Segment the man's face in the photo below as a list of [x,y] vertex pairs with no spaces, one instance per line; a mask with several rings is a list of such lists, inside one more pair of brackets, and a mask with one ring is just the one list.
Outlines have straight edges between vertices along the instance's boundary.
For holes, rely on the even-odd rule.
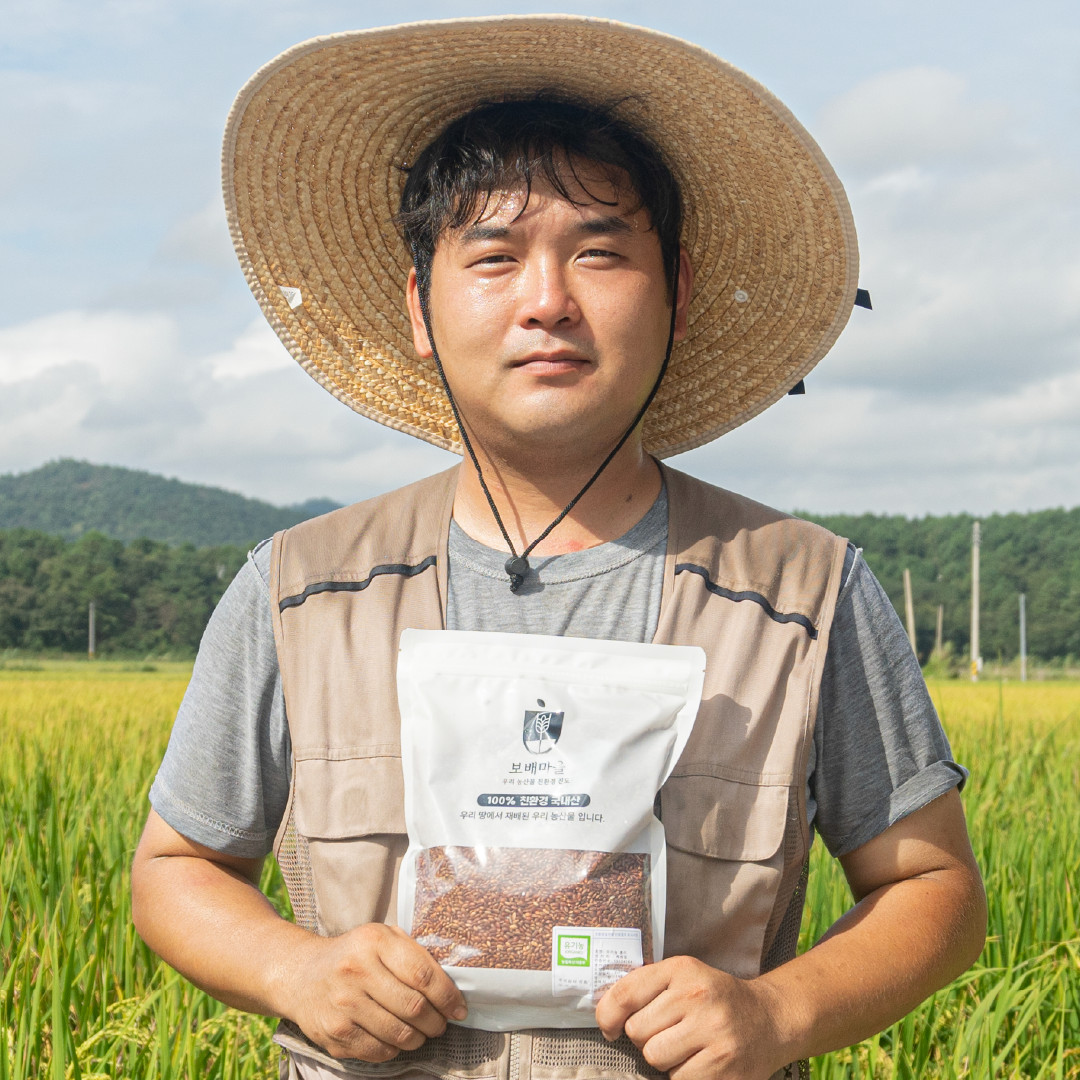
[[[613,447],[649,393],[662,364],[672,317],[659,239],[632,194],[621,195],[595,166],[578,162],[576,171],[597,201],[581,188],[569,188],[580,205],[569,203],[545,184],[534,185],[526,206],[524,189],[496,193],[481,220],[444,234],[437,243],[431,272],[430,313],[436,346],[464,422],[487,451],[510,460],[523,453],[538,455],[575,450],[592,461],[598,451]],[[415,274],[410,274],[408,295],[415,347],[422,357],[432,355],[416,295]],[[685,335],[691,269],[682,257],[675,340]]]

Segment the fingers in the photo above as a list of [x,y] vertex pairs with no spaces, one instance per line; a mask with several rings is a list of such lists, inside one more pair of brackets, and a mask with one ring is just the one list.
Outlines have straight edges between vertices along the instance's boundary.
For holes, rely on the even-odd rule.
[[[401,986],[411,988],[420,998],[409,998],[403,1003],[406,1013],[394,1011],[396,1015],[409,1018],[411,1010],[426,1004],[443,1020],[463,1020],[467,1015],[467,1009],[463,995],[448,975],[426,950],[399,928],[391,929],[392,939],[388,947],[382,954],[382,960],[390,976]],[[423,1010],[423,1015],[427,1015],[428,1010]]]
[[461,1020],[468,1014],[461,993],[431,955],[400,929],[370,923],[333,939],[318,938],[311,943],[315,953],[295,1019],[309,1036],[335,1057],[356,1057],[370,1062],[387,1061],[403,1050],[411,1050],[443,1032],[449,1019]]
[[[323,1031],[305,1029],[314,1042],[335,1058],[355,1058],[368,1062],[383,1062],[391,1060],[403,1050],[416,1047],[402,1046],[395,1042],[384,1041],[353,1020],[341,1015],[335,1022],[328,1024]],[[368,1021],[386,1031],[391,1030],[393,1018],[387,1014],[384,1023],[378,1023],[377,1006]],[[423,1037],[413,1032],[418,1040],[417,1045],[423,1045]],[[358,1013],[359,1009],[350,1009]]]
[[[355,1057],[372,1062],[390,1060],[402,1051],[418,1049],[428,1038],[441,1034],[445,1027],[445,1020],[435,1013],[433,1022],[417,1015],[412,1021],[385,1007],[367,993],[363,991],[346,1002],[338,1000],[335,1010],[337,1021],[327,1032],[327,1039],[321,1043],[327,1051],[336,1057]],[[408,1005],[402,1011],[409,1012]]]
[[672,957],[630,973],[613,986],[597,1004],[597,1022],[606,1038],[615,1038],[621,1030],[639,1048],[649,1065],[670,1075],[672,1080],[709,1080],[720,1075],[736,1080],[759,1080],[772,1074],[778,1065],[777,1033],[771,1021],[769,999],[750,983],[717,970],[691,957]]
[[627,1020],[644,1009],[668,988],[671,978],[668,962],[662,961],[630,971],[610,987],[599,1000],[596,1009],[596,1021],[601,1032],[608,1041],[616,1039],[624,1030]]
[[700,1025],[688,1022],[687,1017],[690,1004],[680,991],[680,972],[677,960],[641,968],[631,974],[637,976],[628,986],[631,975],[624,976],[598,1004],[597,1019],[606,1038],[614,1038],[622,1031],[642,1051],[649,1064],[662,1071],[667,1071],[680,1064],[704,1046]]
[[464,1003],[458,990],[429,954],[408,937],[383,943],[375,962],[366,967],[361,996],[355,1002],[355,1021],[367,1032],[381,1041],[401,1049],[415,1049],[428,1038],[443,1034],[448,1019],[463,1019],[465,1014]]
[[628,1034],[640,1049],[647,1062],[654,1068],[660,1071],[674,1074],[679,1068],[687,1066],[695,1057],[700,1058],[707,1044],[706,1032],[685,1017],[669,1025],[651,1026],[647,1034],[640,1031]]

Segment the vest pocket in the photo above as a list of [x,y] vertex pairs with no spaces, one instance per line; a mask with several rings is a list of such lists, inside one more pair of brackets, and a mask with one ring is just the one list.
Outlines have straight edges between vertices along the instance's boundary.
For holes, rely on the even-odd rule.
[[375,834],[405,834],[402,764],[399,756],[358,756],[343,758],[313,757],[297,759],[294,764],[294,811],[297,831],[310,839],[341,840]]
[[765,933],[776,904],[783,873],[790,789],[785,785],[743,783],[709,774],[671,776],[661,791],[661,807],[668,845],[668,903],[664,955],[690,955],[742,978],[760,974]]
[[299,757],[294,763],[293,823],[310,866],[319,933],[335,935],[367,922],[396,923],[396,889],[398,868],[408,844],[405,827],[401,762],[398,756],[328,757]]
[[670,777],[661,792],[661,807],[668,845],[682,850],[716,859],[759,862],[770,859],[782,845],[786,824],[789,788],[785,785],[766,785],[738,782],[710,775],[681,775]]

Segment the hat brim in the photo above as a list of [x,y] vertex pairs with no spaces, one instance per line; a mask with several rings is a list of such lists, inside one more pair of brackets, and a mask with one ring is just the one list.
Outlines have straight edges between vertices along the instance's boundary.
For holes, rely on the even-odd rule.
[[844,190],[821,150],[783,104],[746,74],[692,44],[660,33],[605,20],[568,16],[514,16],[419,23],[321,37],[297,45],[263,67],[241,91],[228,118],[223,153],[223,180],[230,231],[248,283],[275,331],[298,362],[329,391],[362,415],[459,453],[457,428],[433,364],[415,355],[403,296],[410,260],[394,223],[407,164],[453,119],[479,103],[555,89],[588,101],[620,102],[615,111],[658,145],[681,187],[686,209],[683,240],[696,274],[685,339],[675,347],[666,379],[644,420],[643,443],[654,454],[665,457],[704,444],[761,412],[801,380],[832,346],[850,315],[857,284],[858,255],[854,226]]

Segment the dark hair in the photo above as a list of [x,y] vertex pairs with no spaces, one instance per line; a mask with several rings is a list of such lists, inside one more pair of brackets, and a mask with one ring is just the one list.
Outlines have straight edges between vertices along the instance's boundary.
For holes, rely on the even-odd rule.
[[570,203],[581,204],[580,190],[593,197],[574,168],[578,160],[605,166],[617,191],[629,185],[657,232],[670,293],[674,292],[677,256],[683,211],[681,195],[676,181],[656,146],[613,113],[619,102],[608,105],[589,104],[545,91],[528,99],[483,103],[450,123],[406,169],[407,175],[397,220],[415,262],[422,289],[426,284],[438,239],[447,228],[456,229],[483,215],[495,191],[524,183],[527,197],[535,180],[542,179]]

